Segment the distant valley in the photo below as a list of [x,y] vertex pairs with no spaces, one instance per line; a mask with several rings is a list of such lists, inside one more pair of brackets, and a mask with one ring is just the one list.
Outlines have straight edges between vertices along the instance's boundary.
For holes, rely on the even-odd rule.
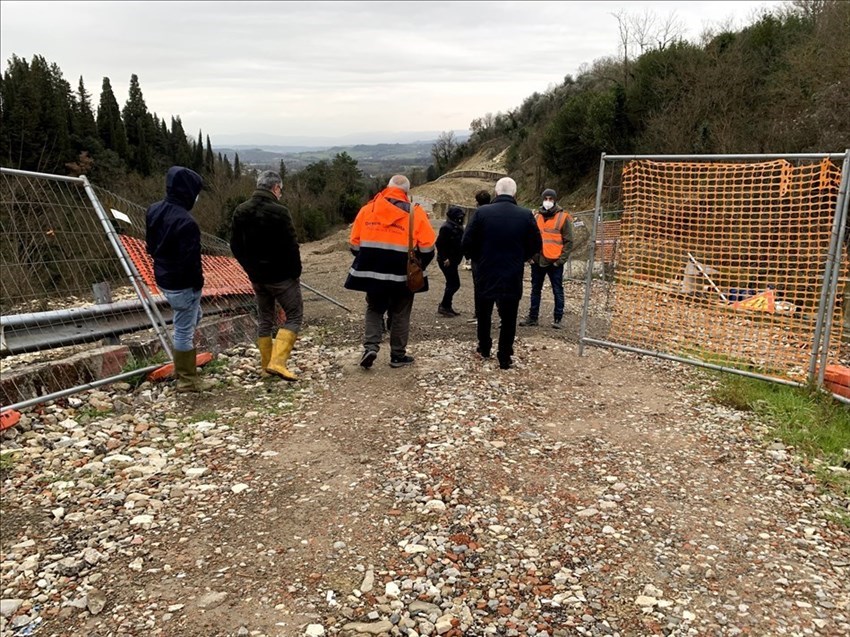
[[277,169],[282,159],[288,172],[297,172],[312,163],[324,160],[332,160],[336,155],[344,152],[356,160],[361,171],[368,176],[408,171],[415,168],[425,168],[432,163],[431,152],[435,140],[404,143],[385,143],[370,145],[362,144],[346,146],[335,146],[325,147],[319,146],[235,145],[214,148],[215,152],[225,155],[232,160],[238,152],[241,165],[259,169]]

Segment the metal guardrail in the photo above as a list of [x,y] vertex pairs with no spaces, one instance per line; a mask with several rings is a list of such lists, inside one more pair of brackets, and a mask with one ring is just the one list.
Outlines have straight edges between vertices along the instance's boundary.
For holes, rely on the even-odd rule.
[[[0,357],[44,350],[59,347],[97,341],[151,328],[146,309],[140,301],[133,300],[78,308],[12,315],[0,317]],[[253,302],[247,302],[244,298],[222,299],[202,299],[202,311],[205,316],[225,314],[253,306]],[[173,323],[172,311],[164,296],[153,296],[154,302],[159,309],[166,324]]]

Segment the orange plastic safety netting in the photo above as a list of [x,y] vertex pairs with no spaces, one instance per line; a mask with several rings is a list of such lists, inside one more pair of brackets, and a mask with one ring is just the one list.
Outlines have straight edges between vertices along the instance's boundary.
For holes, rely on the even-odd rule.
[[[633,160],[623,168],[622,195],[624,208],[617,248],[609,340],[634,347],[800,381],[805,380],[812,349],[841,176],[840,168],[828,160],[796,166],[785,160],[756,163],[724,163]],[[849,267],[844,257],[834,311],[832,343],[838,343],[842,326],[840,306]]]
[[607,264],[613,263],[615,259],[620,232],[621,220],[611,220],[609,221],[603,221],[598,231],[598,236],[596,240],[596,248],[597,254],[594,258]]
[[[204,276],[203,296],[221,296],[239,294],[253,295],[253,289],[247,276],[234,257],[202,255],[201,259]],[[148,255],[144,241],[125,235],[120,235],[121,242],[147,285],[153,294],[158,294],[158,290],[154,277],[152,258]]]

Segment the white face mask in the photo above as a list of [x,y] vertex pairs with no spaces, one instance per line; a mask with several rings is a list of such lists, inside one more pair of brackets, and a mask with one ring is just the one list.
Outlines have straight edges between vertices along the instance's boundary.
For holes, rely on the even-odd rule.
[[550,200],[545,200],[542,205],[544,209],[549,210],[553,208],[554,204],[554,202]]

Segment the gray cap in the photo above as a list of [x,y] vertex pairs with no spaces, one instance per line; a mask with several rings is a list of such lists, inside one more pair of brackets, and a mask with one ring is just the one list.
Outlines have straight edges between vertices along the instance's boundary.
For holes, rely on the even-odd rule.
[[548,188],[542,192],[541,198],[545,199],[547,197],[551,197],[555,200],[557,198],[557,194],[555,190]]

